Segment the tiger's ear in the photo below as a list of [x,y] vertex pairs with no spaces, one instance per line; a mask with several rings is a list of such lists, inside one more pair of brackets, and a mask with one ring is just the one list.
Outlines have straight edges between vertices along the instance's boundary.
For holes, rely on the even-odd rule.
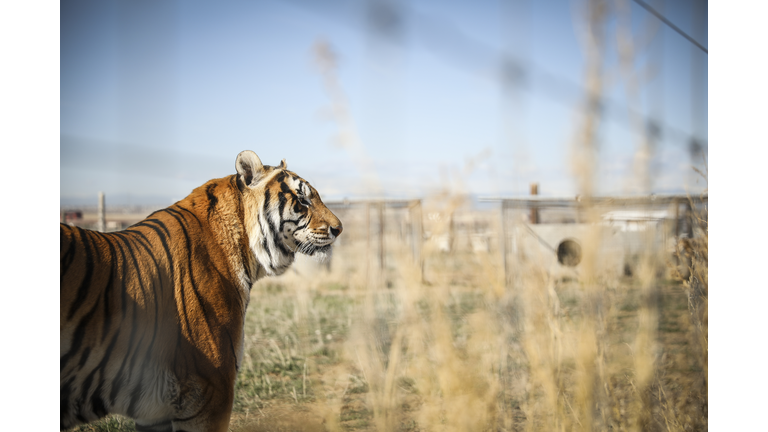
[[245,150],[238,154],[236,161],[236,170],[241,179],[246,186],[250,186],[258,181],[264,174],[264,167],[260,159],[253,151]]
[[279,168],[283,169],[287,169],[287,165],[285,159],[282,159],[280,164]]

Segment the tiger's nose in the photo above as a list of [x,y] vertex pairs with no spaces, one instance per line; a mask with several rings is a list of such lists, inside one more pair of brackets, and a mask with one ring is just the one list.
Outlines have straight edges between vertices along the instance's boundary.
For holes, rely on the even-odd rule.
[[341,233],[343,230],[343,229],[342,225],[339,225],[335,227],[330,227],[330,230],[332,234],[336,237],[338,237]]

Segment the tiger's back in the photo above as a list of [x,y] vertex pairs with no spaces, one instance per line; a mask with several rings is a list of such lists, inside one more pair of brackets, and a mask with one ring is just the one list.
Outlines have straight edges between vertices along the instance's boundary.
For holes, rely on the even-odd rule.
[[[317,249],[327,248],[341,231],[341,224],[317,197],[312,206],[285,205],[298,199],[298,186],[309,192],[301,179],[281,167],[262,167],[257,157],[243,161],[240,154],[236,163],[239,174],[207,182],[181,201],[120,232],[102,233],[64,225],[60,226],[61,299],[60,322],[61,429],[91,421],[115,412],[136,419],[137,430],[156,431],[185,430],[226,431],[233,400],[233,387],[243,348],[243,322],[252,284],[262,276],[283,272],[306,237],[318,244]],[[318,220],[325,223],[326,240],[319,240]]]

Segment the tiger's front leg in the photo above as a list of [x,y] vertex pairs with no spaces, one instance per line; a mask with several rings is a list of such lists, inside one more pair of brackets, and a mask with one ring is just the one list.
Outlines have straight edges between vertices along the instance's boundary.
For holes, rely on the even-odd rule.
[[[234,386],[235,374],[227,377],[218,374],[216,381],[208,381],[198,376],[180,383],[180,389],[175,398],[171,403],[174,408],[175,416],[170,424],[172,432],[226,432],[228,428],[234,399]],[[161,432],[161,430],[153,429],[148,429],[147,432]]]
[[174,419],[172,423],[172,430],[175,432],[227,432],[231,415],[232,405],[232,397],[229,398],[221,403],[215,403],[211,402],[206,408],[196,415],[189,418],[178,419]]

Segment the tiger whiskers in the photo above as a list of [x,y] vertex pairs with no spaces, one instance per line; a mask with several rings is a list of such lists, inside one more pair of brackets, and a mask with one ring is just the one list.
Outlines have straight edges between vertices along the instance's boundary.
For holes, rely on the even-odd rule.
[[331,258],[332,254],[332,248],[330,243],[325,245],[319,246],[309,241],[302,241],[297,245],[296,252],[312,257],[316,262],[323,263],[327,261]]

